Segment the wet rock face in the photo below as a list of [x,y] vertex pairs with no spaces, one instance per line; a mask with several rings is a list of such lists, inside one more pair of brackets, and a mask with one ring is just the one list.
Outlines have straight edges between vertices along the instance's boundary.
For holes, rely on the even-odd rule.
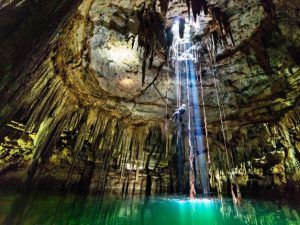
[[[154,58],[152,68],[147,70],[144,87],[142,86],[141,75],[142,49],[131,48],[131,44],[121,32],[122,20],[123,13],[136,10],[130,2],[122,1],[115,5],[111,3],[107,4],[100,1],[85,1],[78,5],[74,4],[70,6],[68,15],[60,16],[60,24],[48,24],[53,28],[52,33],[43,33],[42,28],[33,41],[28,43],[29,46],[39,43],[31,53],[21,52],[17,54],[4,55],[2,50],[1,57],[5,63],[1,65],[1,71],[5,72],[1,85],[2,101],[1,122],[3,126],[1,150],[1,183],[4,188],[7,183],[25,183],[28,187],[35,183],[39,188],[72,189],[86,192],[90,191],[101,192],[108,189],[115,189],[121,193],[152,191],[168,191],[169,187],[168,181],[170,160],[174,152],[172,131],[165,127],[166,113],[166,94],[172,100],[173,81],[168,78],[169,69],[163,56]],[[13,47],[17,39],[27,38],[28,34],[21,32],[34,30],[31,25],[24,22],[21,29],[16,31],[1,47],[4,51]],[[29,20],[38,22],[35,13],[29,15]],[[138,24],[128,24],[133,31]],[[16,59],[25,58],[22,64]],[[52,8],[62,7],[53,3]],[[20,146],[24,142],[29,144],[25,146]],[[13,3],[10,7],[19,7]],[[137,2],[137,8],[142,3]],[[15,123],[19,126],[10,125]]]
[[[126,36],[127,32],[134,33],[138,32],[140,22],[135,11],[132,8],[134,4],[126,6],[124,2],[119,3],[113,7],[109,7],[109,3],[103,3],[95,1],[92,5],[89,13],[90,17],[94,24],[93,33],[90,40],[90,69],[96,73],[100,88],[112,96],[124,99],[133,102],[152,102],[163,107],[164,101],[160,95],[165,95],[167,88],[166,69],[168,69],[164,57],[154,57],[153,68],[146,72],[146,80],[144,85],[142,85],[142,68],[141,68],[143,53],[138,44],[138,37],[132,41],[126,40]],[[164,90],[163,94],[156,91],[147,91],[145,87],[152,85],[152,82],[156,80],[158,75],[160,75],[160,80],[155,82],[159,90]]]
[[[176,153],[175,126],[165,118],[172,113],[176,104],[176,81],[171,67],[168,63],[162,49],[158,49],[151,68],[147,68],[145,83],[142,87],[143,50],[127,39],[128,33],[138,33],[140,21],[135,12],[142,6],[144,1],[97,1],[86,0],[79,3],[69,2],[62,5],[55,1],[45,7],[37,4],[28,9],[27,1],[20,5],[14,2],[0,10],[0,15],[10,16],[12,11],[19,9],[28,20],[0,22],[0,29],[6,31],[0,46],[0,71],[3,75],[1,79],[0,123],[1,127],[0,164],[1,184],[21,182],[24,177],[27,183],[34,183],[45,188],[64,188],[85,191],[101,191],[112,189],[122,193],[145,191],[160,192],[176,191]],[[204,43],[211,44],[213,36],[221,38],[210,52],[203,55],[201,70],[208,135],[209,151],[211,161],[209,169],[211,188],[224,192],[229,174],[235,174],[237,181],[243,189],[256,190],[293,188],[299,190],[300,131],[299,86],[299,22],[297,1],[231,1],[208,1],[208,5],[213,16],[207,16],[200,21],[204,28],[195,33]],[[188,14],[185,5],[177,1],[169,3],[168,20],[178,13]],[[216,59],[212,72],[209,54]],[[216,77],[218,93],[215,88],[213,73]],[[219,94],[220,106],[216,99]]]
[[[224,124],[226,144],[228,148],[229,158],[232,153],[232,164],[236,168],[234,173],[237,174],[240,185],[248,189],[265,190],[277,189],[282,190],[286,187],[294,190],[299,188],[298,172],[299,168],[299,155],[297,151],[297,135],[299,131],[299,64],[289,49],[292,42],[295,50],[299,52],[299,41],[286,33],[287,25],[286,21],[290,20],[292,28],[299,21],[293,16],[297,10],[295,2],[289,1],[284,3],[280,1],[256,1],[244,3],[232,1],[217,1],[214,6],[220,8],[227,16],[230,26],[233,42],[227,37],[227,47],[218,47],[216,52],[218,80],[220,87],[220,96],[226,117]],[[224,147],[224,138],[222,138],[222,128],[209,127],[209,132],[213,134],[211,137],[212,173],[216,173],[210,177],[215,183],[222,178],[222,172],[218,171],[227,160],[226,154],[222,157],[218,154]],[[208,105],[208,121],[212,121],[218,117],[214,116],[215,96],[209,95],[209,91],[212,84],[208,79],[205,87]],[[295,28],[293,32],[297,33],[300,30]]]

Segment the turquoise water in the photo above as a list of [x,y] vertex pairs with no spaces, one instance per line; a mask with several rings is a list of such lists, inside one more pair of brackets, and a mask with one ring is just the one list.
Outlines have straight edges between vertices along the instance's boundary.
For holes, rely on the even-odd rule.
[[235,206],[230,199],[203,198],[192,200],[183,197],[173,196],[169,196],[145,198],[138,198],[138,197],[122,199],[114,197],[106,197],[102,198],[96,197],[70,196],[65,197],[58,195],[38,195],[34,196],[8,195],[7,194],[0,197],[0,224],[7,225],[124,225],[135,225],[139,224],[144,225],[240,225],[248,224],[263,225],[300,225],[300,210],[288,204],[276,201],[250,200],[244,200],[240,206]]

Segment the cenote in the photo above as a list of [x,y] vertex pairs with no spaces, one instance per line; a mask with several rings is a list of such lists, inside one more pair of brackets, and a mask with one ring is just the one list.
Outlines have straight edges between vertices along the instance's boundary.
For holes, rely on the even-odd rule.
[[253,225],[300,225],[299,197],[300,191],[300,46],[299,12],[300,0],[258,0],[252,1],[218,0],[0,0],[0,225]]

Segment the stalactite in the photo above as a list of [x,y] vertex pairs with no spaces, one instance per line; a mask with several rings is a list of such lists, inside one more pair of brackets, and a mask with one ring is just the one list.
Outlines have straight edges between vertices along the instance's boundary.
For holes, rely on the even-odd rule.
[[[60,79],[52,79],[50,75],[48,82],[47,77],[43,77],[32,90],[42,97],[36,98],[30,97],[27,101],[32,102],[30,108],[31,116],[25,129],[29,132],[37,132],[35,142],[34,159],[28,173],[27,184],[30,185],[35,178],[38,182],[39,177],[36,177],[37,172],[41,170],[52,154],[61,135],[65,131],[72,131],[75,135],[75,141],[72,152],[72,162],[65,180],[67,189],[74,187],[74,183],[79,182],[87,182],[86,185],[91,184],[96,178],[89,173],[97,172],[97,190],[102,193],[105,189],[108,175],[111,171],[112,158],[120,156],[119,166],[127,178],[124,179],[126,192],[127,192],[132,179],[131,174],[134,167],[138,170],[136,162],[139,160],[139,151],[144,151],[145,141],[151,141],[154,137],[147,138],[148,134],[148,128],[143,127],[134,131],[128,128],[124,129],[123,121],[104,114],[101,108],[93,107],[94,106],[78,108],[76,105],[71,93],[65,87]],[[78,168],[78,163],[82,154],[86,151],[86,145],[95,156],[95,160],[101,159],[100,165],[91,163],[90,169]],[[159,142],[164,137],[156,135],[155,140]],[[158,162],[163,156],[170,157],[161,152]],[[90,178],[86,180],[82,177],[88,173]],[[154,149],[165,149],[165,146],[158,146]],[[131,164],[131,168],[128,172],[127,165]],[[51,86],[48,88],[42,88],[47,85]],[[138,179],[138,171],[136,177]]]
[[[88,71],[78,70],[81,54],[85,51],[76,45],[76,52],[71,44],[82,41],[70,39],[70,44],[65,44],[64,35],[68,36],[77,22],[74,20],[61,35],[47,51],[39,56],[45,60],[34,65],[34,71],[30,71],[34,80],[27,84],[21,91],[13,89],[7,96],[16,96],[15,100],[16,107],[7,107],[0,113],[7,114],[7,120],[14,109],[22,112],[22,118],[26,123],[26,132],[35,134],[34,142],[33,157],[28,173],[27,182],[28,187],[40,181],[47,167],[51,163],[49,157],[62,153],[58,151],[66,151],[71,160],[63,166],[67,171],[63,180],[65,189],[80,188],[80,184],[84,183],[84,188],[86,192],[89,184],[102,193],[105,189],[111,173],[120,174],[125,186],[124,191],[128,192],[133,180],[139,179],[139,173],[143,176],[144,170],[139,171],[139,164],[142,168],[140,156],[145,153],[146,143],[155,140],[154,148],[162,154],[156,159],[160,164],[160,160],[171,157],[164,153],[165,146],[156,144],[166,138],[161,135],[156,137],[149,137],[148,132],[153,129],[152,124],[144,121],[138,129],[132,125],[134,121],[127,118],[121,119],[123,112],[116,115],[103,107],[103,101],[99,99],[100,104],[93,96],[90,100],[86,93],[92,90],[76,89],[81,85],[86,85],[77,75],[82,74],[86,75]],[[151,65],[155,55],[156,47],[161,47],[164,42],[164,27],[162,18],[155,10],[153,6],[145,7],[140,13],[142,24],[138,32],[140,46],[146,49],[144,63],[148,60]],[[84,35],[89,35],[89,24],[85,22]],[[64,147],[59,146],[62,142],[62,134],[67,136],[63,141],[67,142]],[[88,160],[88,154],[92,154],[92,158]],[[93,82],[98,80],[91,76]],[[114,170],[112,164],[116,164]],[[135,174],[134,179],[131,174]]]
[[168,12],[169,0],[160,0],[160,2],[161,12],[163,16],[166,16],[167,10]]
[[191,9],[190,11],[191,7],[191,1],[190,0],[186,0],[186,4],[188,9],[188,16],[190,20],[190,13]]
[[86,141],[87,137],[90,133],[91,128],[95,123],[96,118],[93,111],[87,109],[86,111],[85,109],[85,114],[82,119],[79,125],[79,127],[80,127],[77,135],[76,142],[74,148],[74,154],[70,170],[69,171],[66,181],[65,187],[67,188],[68,187],[72,177],[74,170],[75,164],[77,163],[78,157],[79,154],[83,147],[84,142]]
[[228,18],[226,14],[221,11],[220,8],[216,7],[211,7],[210,9],[213,19],[214,22],[218,24],[219,28],[219,38],[223,41],[225,46],[228,45],[227,41],[227,37],[229,37],[233,45],[235,45],[234,42]]
[[270,61],[269,56],[267,52],[267,50],[259,34],[249,43],[249,48],[254,51],[255,57],[259,66],[262,68],[267,75],[271,75],[273,74],[273,70]]
[[201,11],[203,11],[206,16],[208,13],[208,8],[207,1],[205,0],[186,0],[187,8],[188,6],[189,18],[190,16],[190,7],[192,10],[193,15],[195,22],[197,17],[198,16],[199,16]]
[[266,1],[260,1],[267,15],[266,19],[261,23],[259,27],[255,33],[242,49],[245,54],[251,54],[251,50],[253,51],[258,65],[260,66],[267,75],[273,75],[274,73],[272,66],[270,62],[270,57],[267,50],[267,43],[270,38],[270,34],[278,35],[278,38],[282,38],[282,35],[277,23],[276,18],[275,8],[274,4],[272,0],[268,0]]
[[180,16],[178,18],[177,16],[179,23],[178,22],[179,29],[178,27],[179,33],[179,37],[182,38],[184,37],[185,25],[185,18]]
[[271,26],[269,27],[273,27],[276,31],[276,32],[281,33],[280,29],[279,29],[276,17],[276,11],[275,6],[273,0],[260,0],[261,4],[263,7],[265,12],[267,13],[269,22],[272,24],[270,24]]
[[146,181],[145,194],[147,195],[151,195],[151,191],[152,183],[149,167],[150,158],[153,152],[153,151],[148,155],[145,166],[146,177]]
[[[138,46],[143,48],[144,52],[143,53],[142,76],[142,86],[145,82],[145,77],[147,62],[149,68],[151,68],[156,52],[159,48],[163,48],[165,43],[166,43],[165,38],[164,29],[164,23],[163,19],[160,14],[156,12],[155,6],[155,2],[148,6],[144,3],[137,13],[140,23],[137,35],[138,35]],[[134,37],[133,40],[134,42]]]

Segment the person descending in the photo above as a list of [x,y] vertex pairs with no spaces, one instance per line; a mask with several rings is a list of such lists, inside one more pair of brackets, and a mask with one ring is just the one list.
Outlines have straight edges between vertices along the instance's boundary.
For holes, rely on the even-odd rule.
[[172,116],[172,119],[170,120],[174,120],[176,122],[177,120],[182,121],[182,113],[183,115],[186,110],[186,105],[184,104],[182,104],[182,106],[176,109]]

